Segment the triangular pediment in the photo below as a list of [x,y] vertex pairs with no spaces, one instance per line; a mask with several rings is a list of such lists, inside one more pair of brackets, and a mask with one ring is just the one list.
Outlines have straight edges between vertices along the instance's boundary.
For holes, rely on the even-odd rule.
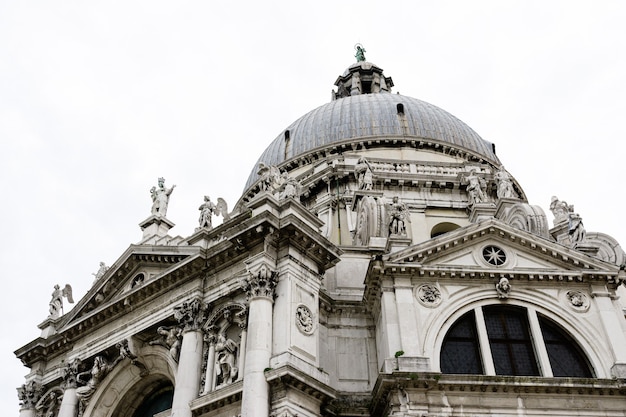
[[591,274],[609,278],[619,272],[619,267],[560,244],[512,227],[495,218],[458,229],[417,245],[412,246],[384,257],[385,265],[392,268],[430,270],[439,270],[443,274],[450,271],[457,271],[462,274],[478,271],[488,271],[495,273],[525,274],[531,277],[555,276],[559,279],[580,279]]
[[[101,276],[97,278],[87,293],[70,312],[61,318],[60,326],[57,330],[69,327],[88,316],[92,316],[108,309],[121,310],[117,304],[123,304],[125,298],[132,296],[150,286],[163,286],[157,282],[173,274],[189,268],[199,256],[199,248],[190,246],[165,246],[143,245],[131,245],[114,264],[109,267]],[[150,292],[156,291],[153,287]]]

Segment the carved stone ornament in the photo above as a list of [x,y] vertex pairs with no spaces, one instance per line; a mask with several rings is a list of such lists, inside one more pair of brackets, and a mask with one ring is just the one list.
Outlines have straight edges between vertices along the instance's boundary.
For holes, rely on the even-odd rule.
[[296,312],[295,319],[297,327],[302,333],[308,336],[314,334],[314,323],[313,314],[309,308],[305,305],[302,304],[297,307]]
[[179,322],[182,327],[184,332],[188,331],[199,330],[206,318],[207,314],[207,305],[196,298],[192,300],[183,302],[180,306],[174,308],[174,318]]
[[278,281],[278,271],[271,269],[267,264],[261,264],[260,266],[248,270],[249,275],[242,283],[242,287],[249,299],[256,297],[266,297],[273,300],[276,296],[274,291]]
[[508,279],[504,277],[503,276],[495,286],[498,296],[498,298],[503,299],[504,299],[508,298],[511,291],[511,286]]
[[82,361],[76,357],[63,368],[61,370],[61,376],[63,380],[63,389],[71,388],[75,388],[77,385],[77,377],[79,373],[82,366]]
[[43,386],[35,381],[31,381],[18,388],[17,387],[19,403],[21,409],[33,409],[41,397],[43,393]]
[[439,306],[442,301],[442,295],[440,289],[436,285],[432,284],[423,284],[415,289],[415,295],[418,301],[423,305],[427,307],[433,308]]
[[182,328],[177,326],[161,326],[157,328],[157,333],[161,336],[155,340],[149,342],[150,345],[159,345],[164,347],[169,350],[171,357],[176,361],[178,361],[182,340],[181,342],[182,334]]
[[99,355],[94,358],[92,366],[89,370],[79,373],[76,377],[78,384],[82,385],[76,389],[76,395],[79,401],[78,416],[82,416],[90,401],[99,386],[104,379],[119,362],[125,358],[120,355],[116,357],[112,362],[107,361],[105,357]]
[[574,290],[567,292],[565,296],[569,303],[570,307],[577,311],[583,312],[588,310],[590,305],[589,299],[588,299],[587,295],[580,291]]

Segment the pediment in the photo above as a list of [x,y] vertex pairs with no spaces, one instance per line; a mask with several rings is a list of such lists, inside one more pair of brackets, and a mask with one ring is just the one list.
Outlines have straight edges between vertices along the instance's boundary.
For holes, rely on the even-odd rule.
[[188,274],[190,268],[198,268],[196,260],[199,256],[197,247],[187,246],[173,246],[131,245],[114,264],[110,266],[103,275],[97,278],[88,292],[69,313],[61,318],[62,328],[67,328],[89,316],[104,315],[107,310],[118,311],[123,310],[121,306],[128,297],[141,298],[143,293],[147,291],[153,293],[160,287],[167,285],[165,281],[172,280],[172,275]]
[[606,279],[617,275],[619,269],[616,265],[608,263],[557,243],[510,226],[496,219],[491,219],[455,230],[422,243],[391,254],[384,257],[385,265],[394,268],[406,268],[426,270],[457,271],[462,274],[480,271],[488,271],[498,273],[523,274],[531,277],[560,277],[557,279],[580,279],[584,276],[592,274],[603,275]]

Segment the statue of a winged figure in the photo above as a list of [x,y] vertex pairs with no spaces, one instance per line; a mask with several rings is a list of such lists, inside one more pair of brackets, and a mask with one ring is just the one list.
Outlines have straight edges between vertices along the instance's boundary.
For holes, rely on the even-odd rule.
[[217,204],[215,204],[211,201],[209,196],[204,196],[204,200],[203,204],[199,208],[200,212],[199,221],[199,227],[200,229],[204,228],[210,230],[212,229],[212,215],[220,216],[221,215],[225,221],[229,220],[230,216],[228,212],[228,207],[226,201],[222,198],[217,198]]
[[63,297],[66,297],[69,303],[74,303],[72,292],[72,287],[67,283],[62,290],[58,284],[54,285],[54,290],[52,294],[52,298],[49,305],[50,318],[58,318],[63,312]]

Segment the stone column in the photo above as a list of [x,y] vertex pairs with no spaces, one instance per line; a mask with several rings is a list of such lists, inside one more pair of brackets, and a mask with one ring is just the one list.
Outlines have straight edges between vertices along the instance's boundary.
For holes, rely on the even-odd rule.
[[58,417],[76,417],[78,410],[78,398],[76,394],[77,382],[77,376],[82,362],[78,359],[73,359],[61,372],[63,380],[63,387],[64,391],[58,415]]
[[180,306],[175,308],[174,315],[183,328],[183,334],[173,399],[171,416],[180,417],[191,417],[192,414],[190,406],[190,402],[198,397],[199,391],[202,368],[203,350],[203,336],[201,328],[202,323],[205,318],[206,307],[198,298],[191,301],[185,302]]
[[36,412],[35,407],[37,403],[40,399],[43,393],[43,388],[41,384],[31,381],[17,388],[19,401],[20,401],[20,417],[36,417]]
[[242,330],[240,338],[240,347],[239,347],[237,363],[239,369],[238,376],[237,380],[241,380],[243,377],[245,366],[246,347],[247,343],[247,328],[245,323],[241,323],[240,326]]
[[249,276],[242,285],[247,294],[249,302],[248,325],[246,353],[244,374],[241,415],[248,417],[268,417],[270,408],[269,387],[264,372],[269,366],[272,350],[273,314],[274,291],[278,280],[278,272],[270,268],[265,262],[248,268]]
[[207,362],[205,374],[205,383],[203,393],[205,394],[213,390],[214,377],[215,373],[215,345],[217,337],[214,332],[210,334],[205,336],[205,340],[208,342],[209,346],[207,358]]

